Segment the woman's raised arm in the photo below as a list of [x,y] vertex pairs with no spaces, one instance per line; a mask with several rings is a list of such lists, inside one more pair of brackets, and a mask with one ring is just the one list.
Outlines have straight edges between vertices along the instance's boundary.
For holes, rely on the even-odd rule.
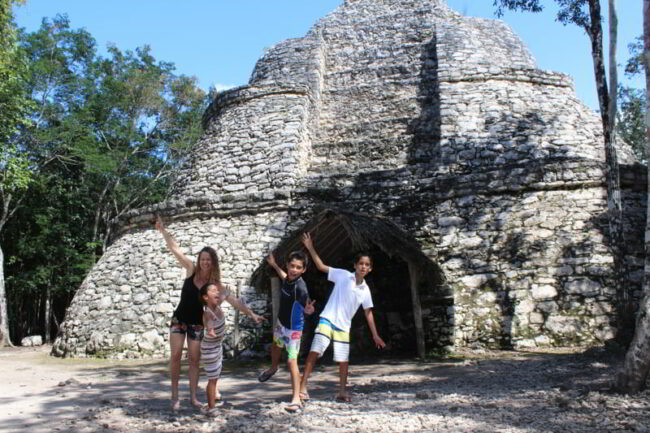
[[186,270],[186,274],[188,277],[192,275],[194,271],[194,264],[191,259],[184,255],[180,248],[178,244],[171,235],[165,228],[164,224],[160,216],[157,216],[155,225],[157,230],[161,233],[165,241],[168,248],[173,254],[176,258],[180,265]]

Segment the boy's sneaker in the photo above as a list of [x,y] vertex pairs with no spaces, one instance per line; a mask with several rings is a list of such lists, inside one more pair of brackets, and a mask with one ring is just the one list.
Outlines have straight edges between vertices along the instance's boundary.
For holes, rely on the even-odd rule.
[[275,370],[268,369],[259,374],[258,378],[259,382],[265,382],[269,379],[276,373],[277,369]]

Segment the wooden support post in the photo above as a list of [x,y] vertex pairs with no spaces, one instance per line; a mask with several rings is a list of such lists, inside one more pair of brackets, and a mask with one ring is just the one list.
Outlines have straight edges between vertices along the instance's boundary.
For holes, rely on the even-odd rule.
[[277,323],[279,313],[280,303],[280,279],[277,277],[271,277],[271,283],[272,305],[272,317],[273,331]]
[[[234,345],[233,350],[236,358],[239,354],[239,352],[240,328],[239,323],[240,313],[238,309],[234,308],[234,315],[235,315],[234,319],[233,340]],[[241,282],[238,282],[235,288],[235,297],[238,298],[240,297],[240,291],[241,293],[240,286]]]
[[418,356],[422,359],[424,359],[426,354],[425,347],[425,339],[422,316],[422,312],[418,290],[419,278],[419,274],[417,265],[411,262],[408,262],[410,281],[410,288],[412,301],[415,326],[417,350]]

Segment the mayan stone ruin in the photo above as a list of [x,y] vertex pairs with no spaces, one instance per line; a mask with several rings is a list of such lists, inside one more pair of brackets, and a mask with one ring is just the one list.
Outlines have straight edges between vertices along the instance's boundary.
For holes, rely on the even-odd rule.
[[[57,356],[168,357],[168,324],[179,297],[184,273],[151,223],[155,214],[161,214],[178,243],[193,257],[205,244],[215,247],[220,255],[223,279],[258,312],[273,317],[273,281],[263,258],[272,249],[280,256],[297,247],[301,231],[310,230],[326,264],[351,269],[351,258],[357,247],[369,248],[376,261],[370,280],[378,329],[391,348],[374,353],[364,319],[353,322],[353,353],[410,354],[418,353],[416,335],[422,335],[427,352],[455,347],[527,348],[548,346],[600,344],[615,336],[619,324],[613,280],[613,257],[608,243],[604,150],[599,117],[577,99],[570,76],[538,69],[532,55],[507,25],[500,21],[466,17],[448,8],[444,0],[348,0],[316,23],[304,37],[284,41],[269,49],[258,62],[247,85],[220,93],[204,115],[205,132],[166,202],[132,212],[115,223],[117,236],[76,293],[53,349]],[[627,259],[636,296],[640,293],[647,180],[643,170],[623,147],[619,151],[629,253]],[[229,309],[227,356],[257,352],[270,335],[270,325],[258,326]],[[312,296],[322,307],[327,297],[326,277],[311,268],[305,276]]]

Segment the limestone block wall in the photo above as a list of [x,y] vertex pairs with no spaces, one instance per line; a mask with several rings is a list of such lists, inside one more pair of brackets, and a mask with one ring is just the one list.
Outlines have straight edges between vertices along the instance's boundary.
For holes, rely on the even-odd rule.
[[287,87],[291,88],[301,86],[310,90],[312,97],[316,99],[319,97],[318,93],[321,89],[324,64],[322,40],[317,32],[312,32],[302,38],[287,40],[268,49],[262,58],[256,65],[251,76],[250,85],[257,87]]
[[[303,200],[313,206],[352,207],[369,214],[388,215],[407,232],[415,235],[427,255],[443,269],[454,299],[445,312],[439,311],[445,300],[433,297],[434,303],[422,307],[436,312],[425,318],[428,336],[436,336],[428,344],[432,347],[449,343],[458,346],[478,344],[494,347],[521,347],[598,344],[614,336],[619,322],[616,311],[617,297],[613,283],[613,257],[607,241],[606,195],[603,162],[577,159],[507,167],[501,170],[477,171],[461,175],[433,175],[426,177],[419,171],[395,171],[357,178],[353,185],[331,178],[329,182],[321,178],[321,196],[305,195]],[[628,221],[626,235],[628,240],[632,290],[638,301],[642,272],[642,246],[640,242],[647,201],[638,186],[647,185],[644,167],[622,167],[629,177],[623,184]]]
[[622,198],[624,209],[624,230],[626,249],[626,262],[629,266],[629,272],[628,277],[632,284],[632,293],[635,300],[640,301],[642,297],[642,287],[644,271],[644,261],[646,257],[644,239],[644,228],[648,219],[643,209],[647,209],[648,197],[647,189],[648,181],[648,172],[646,166],[637,163],[632,165],[622,165],[620,170],[621,174]]
[[437,162],[442,169],[452,172],[491,168],[516,163],[520,164],[554,158],[577,158],[604,160],[604,150],[599,133],[599,119],[576,100],[573,86],[566,77],[533,70],[525,70],[509,76],[483,76],[480,81],[441,82],[441,133],[443,137],[439,143],[439,158]]
[[[168,250],[160,233],[150,226],[138,228],[119,238],[93,268],[82,284],[68,310],[61,334],[54,344],[54,353],[64,356],[84,357],[88,356],[130,358],[169,356],[168,327],[172,313],[178,304],[185,272]],[[270,245],[278,242],[286,227],[286,212],[261,212],[255,215],[238,215],[226,207],[223,211],[232,213],[226,217],[186,220],[170,223],[168,228],[186,254],[195,258],[202,246],[211,245],[218,251],[224,283],[240,295],[256,313],[270,317],[265,296],[248,285],[248,279],[253,270],[258,267]],[[238,324],[244,340],[258,342],[262,328],[243,316]],[[229,333],[234,329],[235,312],[230,304],[224,303]],[[231,354],[234,347],[233,340],[227,340],[226,355]]]
[[[442,210],[428,225],[427,235],[439,240],[436,249],[440,265],[447,273],[454,291],[454,339],[457,346],[479,341],[494,346],[530,347],[552,345],[580,345],[597,344],[614,337],[620,321],[616,313],[618,299],[613,281],[613,258],[607,242],[606,195],[602,186],[597,183],[605,173],[592,166],[590,173],[592,182],[565,180],[566,189],[531,190],[515,195],[485,195],[467,196],[443,202],[437,207]],[[641,273],[641,262],[628,260],[633,275]],[[642,203],[630,197],[628,203],[640,211]],[[629,212],[638,224],[642,220],[642,212]],[[629,232],[630,238],[639,238],[638,226]],[[638,290],[641,280],[631,277],[631,283]]]
[[442,202],[452,212],[439,214],[436,221],[431,221],[434,232],[442,238],[443,255],[441,263],[455,286],[455,342],[460,344],[478,340],[494,343],[499,337],[516,346],[556,344],[583,344],[612,338],[614,321],[611,315],[615,299],[610,280],[612,257],[604,243],[602,228],[588,222],[589,218],[601,212],[606,203],[602,188],[573,191],[537,191],[525,193],[518,197],[476,197],[474,204],[483,209],[478,218],[458,213],[458,202]]
[[262,89],[244,88],[228,93],[229,100],[222,105],[206,130],[194,153],[189,167],[178,180],[174,195],[183,198],[204,198],[206,194],[239,193],[253,193],[293,187],[301,173],[305,171],[304,161],[310,149],[307,132],[310,109],[309,99],[304,89]]
[[324,43],[325,68],[320,115],[320,127],[313,143],[312,172],[346,172],[350,174],[366,171],[396,168],[404,165],[414,158],[423,158],[424,148],[435,146],[440,139],[440,99],[445,97],[440,88],[441,80],[522,68],[535,68],[534,60],[523,44],[503,23],[462,18],[439,2],[404,1],[350,2],[318,23],[311,32],[318,32]]

